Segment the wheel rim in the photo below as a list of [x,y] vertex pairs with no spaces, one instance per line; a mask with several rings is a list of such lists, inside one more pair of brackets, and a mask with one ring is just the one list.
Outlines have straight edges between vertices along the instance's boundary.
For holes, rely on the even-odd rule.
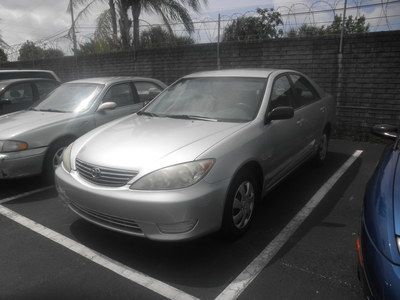
[[322,137],[321,144],[320,148],[319,155],[320,160],[324,160],[326,157],[328,145],[327,135],[326,137],[325,133]]
[[252,216],[254,208],[254,203],[255,197],[254,188],[251,182],[247,181],[243,181],[239,186],[235,194],[233,202],[232,213],[233,222],[236,228],[241,229],[247,226]]
[[60,167],[60,165],[62,161],[63,152],[66,147],[61,147],[63,148],[58,149],[55,154],[53,158],[52,164],[53,162],[53,167],[54,171],[59,165]]

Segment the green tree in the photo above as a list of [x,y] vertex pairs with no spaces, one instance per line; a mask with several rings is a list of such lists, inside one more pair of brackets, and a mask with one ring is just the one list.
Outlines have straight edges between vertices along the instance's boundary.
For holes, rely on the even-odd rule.
[[305,24],[304,24],[297,29],[291,29],[287,34],[288,37],[301,37],[320,36],[326,34],[326,30],[325,26],[320,26]]
[[196,42],[189,36],[178,37],[168,31],[164,29],[160,26],[156,26],[146,30],[141,33],[140,43],[141,47],[146,48],[155,48],[169,46],[184,45],[193,44]]
[[251,16],[241,17],[233,21],[230,25],[225,28],[223,36],[223,41],[239,41],[262,40],[276,38],[283,36],[283,30],[278,27],[284,24],[283,23],[280,13],[271,9],[265,9],[257,8],[257,16]]
[[[121,9],[121,18],[127,19],[127,12],[129,8],[131,9],[133,30],[133,44],[135,48],[139,47],[140,36],[139,25],[139,18],[142,12],[150,13],[154,13],[160,16],[167,27],[168,31],[172,33],[172,29],[169,23],[176,22],[182,23],[186,30],[190,35],[194,30],[194,25],[191,17],[189,11],[200,12],[202,3],[207,4],[208,0],[119,0]],[[122,37],[123,46],[128,48],[127,40],[129,43],[129,38],[125,37]],[[131,25],[126,20],[124,25],[125,29],[125,35],[130,30],[125,28]]]
[[114,42],[111,38],[107,39],[97,39],[93,38],[88,41],[79,45],[78,55],[86,55],[95,54],[108,53],[116,51],[117,47],[115,46]]
[[[70,14],[72,8],[75,9],[80,9],[80,10],[75,18],[75,23],[91,13],[93,8],[95,8],[95,5],[103,2],[106,0],[71,0],[68,5],[67,10]],[[112,36],[115,41],[118,39],[117,15],[116,5],[118,5],[120,0],[107,0],[108,5],[109,7],[108,11],[112,30]]]
[[44,55],[43,49],[41,47],[37,46],[31,41],[28,40],[20,47],[18,60],[22,61],[27,60],[34,60],[43,59]]
[[43,57],[44,59],[55,58],[63,57],[64,55],[63,51],[59,49],[50,48],[48,49],[43,50]]
[[[366,21],[365,16],[355,17],[351,15],[345,18],[344,34],[364,33],[369,31],[370,26]],[[331,25],[329,25],[326,29],[326,33],[329,34],[340,34],[343,20],[343,16],[335,15],[334,19]]]
[[8,57],[4,50],[0,48],[0,63],[6,62],[8,61]]

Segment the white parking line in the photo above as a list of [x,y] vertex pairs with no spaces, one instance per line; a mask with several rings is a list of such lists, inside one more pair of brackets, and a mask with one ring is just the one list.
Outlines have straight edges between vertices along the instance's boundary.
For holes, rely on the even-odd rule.
[[346,171],[356,160],[362,153],[363,150],[356,150],[353,154],[328,180],[313,196],[308,202],[285,227],[244,270],[218,295],[217,300],[235,299],[239,297],[240,295],[259,274],[268,264],[271,260],[279,251],[296,231],[304,221],[318,205],[323,199],[329,191]]
[[0,206],[0,214],[41,235],[53,241],[82,256],[103,267],[125,278],[150,290],[170,299],[177,299],[181,300],[190,299],[197,299],[197,298],[144,274],[126,266],[99,253],[77,242],[54,231],[19,214],[1,205]]
[[21,198],[37,193],[48,190],[54,187],[52,186],[47,186],[42,188],[30,191],[20,194],[10,197],[2,199],[0,199],[0,204],[1,204],[14,200]]

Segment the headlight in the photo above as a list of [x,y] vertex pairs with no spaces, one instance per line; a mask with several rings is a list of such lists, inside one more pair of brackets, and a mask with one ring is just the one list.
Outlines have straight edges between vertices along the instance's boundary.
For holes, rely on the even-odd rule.
[[7,141],[0,141],[0,153],[13,152],[22,151],[28,149],[28,144],[24,142],[18,141],[9,141],[5,140]]
[[140,190],[165,190],[185,188],[194,184],[201,180],[210,170],[214,163],[214,159],[205,159],[171,166],[155,171],[141,178],[136,182],[132,184],[131,189]]
[[68,172],[71,172],[71,151],[73,144],[72,142],[63,152],[63,165],[64,169]]

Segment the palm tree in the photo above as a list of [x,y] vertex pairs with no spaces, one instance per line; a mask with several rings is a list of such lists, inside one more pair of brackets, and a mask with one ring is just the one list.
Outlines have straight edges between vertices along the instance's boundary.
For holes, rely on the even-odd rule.
[[117,41],[118,37],[117,16],[115,4],[120,1],[118,0],[71,0],[68,6],[66,11],[71,12],[71,8],[72,9],[78,8],[84,5],[83,9],[81,9],[75,19],[75,22],[82,18],[83,17],[87,16],[91,11],[95,4],[97,4],[101,2],[107,2],[109,7],[109,12],[111,20],[113,40]]
[[[172,29],[170,25],[171,22],[178,22],[183,24],[188,33],[192,33],[194,30],[194,25],[191,17],[189,13],[189,8],[195,12],[199,12],[203,3],[207,4],[208,0],[119,0],[121,3],[121,13],[127,17],[127,12],[129,8],[131,8],[132,14],[133,36],[133,44],[135,48],[139,48],[139,38],[140,34],[139,27],[139,18],[141,13],[143,12],[158,14],[163,20],[168,29],[172,34]],[[130,23],[125,22],[127,26]]]

